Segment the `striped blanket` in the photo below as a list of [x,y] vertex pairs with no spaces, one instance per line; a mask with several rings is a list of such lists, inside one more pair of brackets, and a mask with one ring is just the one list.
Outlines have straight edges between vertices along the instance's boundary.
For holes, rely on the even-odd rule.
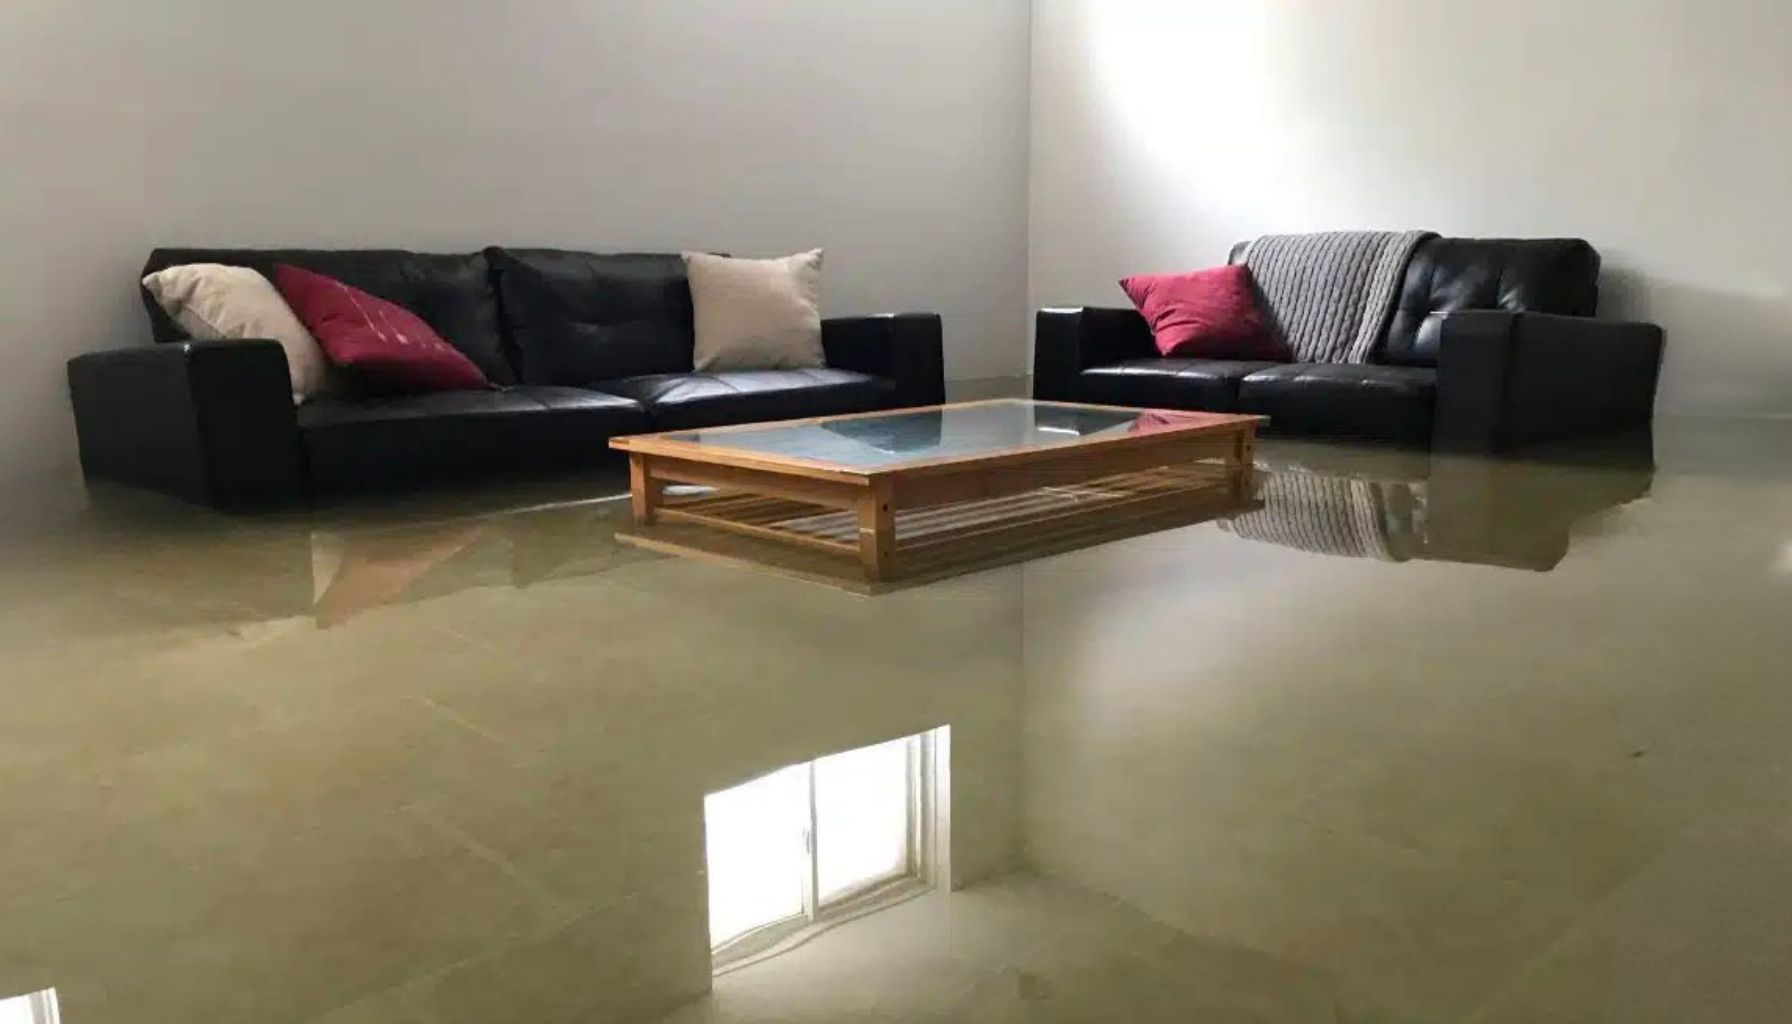
[[1392,232],[1346,231],[1296,235],[1266,235],[1248,244],[1240,260],[1250,271],[1266,304],[1265,313],[1290,345],[1295,363],[1367,363],[1390,315],[1407,264],[1415,248],[1434,234],[1426,231]]
[[1379,484],[1365,480],[1294,472],[1268,472],[1260,474],[1259,495],[1265,507],[1221,522],[1221,528],[1240,537],[1314,553],[1390,561],[1406,560],[1391,546]]

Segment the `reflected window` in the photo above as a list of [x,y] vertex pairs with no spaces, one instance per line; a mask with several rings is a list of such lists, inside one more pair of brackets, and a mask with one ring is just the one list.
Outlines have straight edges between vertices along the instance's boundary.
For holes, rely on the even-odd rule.
[[59,1024],[60,1020],[56,990],[52,988],[10,998],[0,998],[0,1024]]
[[810,927],[855,915],[928,886],[934,874],[933,820],[939,806],[936,761],[942,754],[948,731],[944,728],[795,765],[706,797],[705,812],[711,943],[718,966],[763,953]]

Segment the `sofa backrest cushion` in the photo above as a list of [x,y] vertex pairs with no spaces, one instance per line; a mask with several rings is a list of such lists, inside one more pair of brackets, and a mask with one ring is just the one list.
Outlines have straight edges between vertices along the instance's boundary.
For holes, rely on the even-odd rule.
[[1392,364],[1436,367],[1438,353],[1437,322],[1427,320],[1432,313],[1471,310],[1491,310],[1593,316],[1597,310],[1600,254],[1582,239],[1479,239],[1439,237],[1421,245],[1412,257],[1376,358]]
[[[1389,323],[1373,357],[1380,363],[1432,367],[1437,366],[1437,323],[1426,324],[1431,313],[1467,310],[1498,310],[1592,317],[1597,311],[1600,254],[1582,239],[1481,239],[1438,237],[1420,244],[1410,259]],[[1241,240],[1230,250],[1229,263],[1238,263],[1250,242]]]
[[498,286],[504,330],[519,356],[519,370],[525,383],[579,386],[620,378],[659,373],[687,373],[692,370],[694,344],[692,299],[684,261],[680,254],[606,254],[550,249],[514,249],[495,247],[486,250]]
[[[341,250],[166,248],[153,249],[140,277],[173,266],[194,263],[215,263],[253,268],[272,280],[275,265],[288,264],[338,280],[412,311],[476,365],[495,384],[515,383],[518,375],[499,328],[497,299],[484,253],[434,254],[385,249]],[[185,333],[144,290],[143,297],[156,342],[185,341]]]

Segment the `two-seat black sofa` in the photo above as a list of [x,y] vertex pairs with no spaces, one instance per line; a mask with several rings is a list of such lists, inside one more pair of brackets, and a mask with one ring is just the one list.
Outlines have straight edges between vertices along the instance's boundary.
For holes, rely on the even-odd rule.
[[409,308],[482,368],[496,389],[415,395],[341,395],[293,406],[284,353],[274,341],[192,342],[145,292],[155,345],[86,354],[69,362],[68,374],[84,471],[90,477],[144,486],[217,507],[240,508],[286,504],[318,494],[410,485],[451,477],[584,466],[605,460],[609,438],[630,434],[943,402],[942,326],[937,314],[914,314],[824,320],[825,369],[693,373],[692,301],[683,261],[677,254],[609,254],[495,247],[467,254],[431,254],[394,250],[156,249],[142,273],[199,261],[251,267],[268,274],[279,262],[314,270]]
[[[1601,257],[1581,239],[1478,239],[1435,237],[1419,245],[1406,268],[1395,308],[1369,364],[1297,364],[1160,357],[1144,318],[1132,308],[1045,309],[1038,313],[1034,372],[1036,397],[1109,404],[1265,414],[1272,430],[1388,441],[1474,451],[1500,451],[1531,443],[1606,431],[1646,427],[1651,418],[1663,344],[1662,330],[1651,324],[1596,320]],[[1242,257],[1243,242],[1230,255],[1234,262]]]

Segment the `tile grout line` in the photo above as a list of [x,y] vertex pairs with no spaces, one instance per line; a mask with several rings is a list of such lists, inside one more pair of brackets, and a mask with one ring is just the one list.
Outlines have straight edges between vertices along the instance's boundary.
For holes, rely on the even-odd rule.
[[494,848],[490,846],[430,808],[423,801],[415,801],[398,807],[397,812],[411,817],[433,829],[468,852],[492,865],[527,892],[530,898],[551,911],[550,920],[558,921],[569,912],[565,903]]
[[526,761],[528,752],[517,750],[512,741],[479,725],[460,712],[449,707],[424,694],[413,693],[405,695],[405,699],[417,702],[440,716],[448,722],[489,742],[500,747],[509,754],[520,756]]

